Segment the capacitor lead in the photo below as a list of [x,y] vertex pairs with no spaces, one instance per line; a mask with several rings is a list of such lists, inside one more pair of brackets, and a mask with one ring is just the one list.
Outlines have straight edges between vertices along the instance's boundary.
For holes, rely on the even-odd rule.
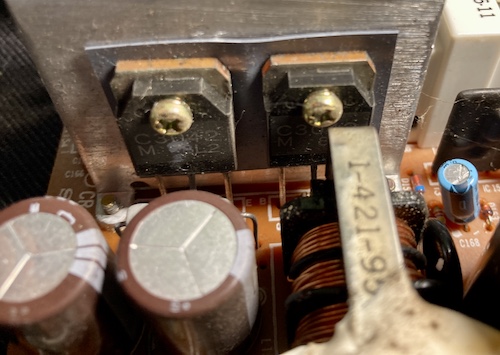
[[494,229],[491,219],[493,215],[493,211],[491,207],[488,202],[484,200],[480,200],[480,208],[481,206],[480,216],[486,223],[486,230],[491,231]]
[[433,217],[437,219],[442,223],[446,225],[446,220],[444,212],[442,206],[443,208],[442,203],[435,200],[431,200],[430,202],[429,200],[428,206],[429,212],[431,217]]
[[441,165],[438,171],[438,180],[440,185],[445,214],[450,221],[459,224],[466,224],[478,217],[480,209],[478,191],[478,173],[473,164],[463,159],[456,158],[448,161]]
[[152,320],[159,335],[171,351],[182,353],[230,353],[250,334],[258,310],[258,293],[254,237],[236,207],[218,196],[206,192],[193,190],[176,192],[164,195],[151,202],[134,217],[123,233],[118,250],[118,278],[127,294]]

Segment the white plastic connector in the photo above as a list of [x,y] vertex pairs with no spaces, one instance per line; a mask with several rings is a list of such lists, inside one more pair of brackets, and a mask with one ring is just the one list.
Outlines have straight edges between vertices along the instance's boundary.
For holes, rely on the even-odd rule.
[[447,0],[444,9],[429,67],[416,113],[422,120],[418,137],[418,146],[424,148],[438,146],[456,97],[459,92],[468,89],[496,87],[500,86],[500,11],[496,0]]

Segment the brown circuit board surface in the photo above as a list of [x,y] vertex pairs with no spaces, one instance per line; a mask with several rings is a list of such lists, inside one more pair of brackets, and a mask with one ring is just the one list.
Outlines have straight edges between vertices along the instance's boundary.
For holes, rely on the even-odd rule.
[[[251,347],[250,354],[274,354],[286,351],[289,347],[287,341],[284,302],[290,291],[290,287],[283,270],[280,233],[278,181],[271,183],[233,186],[234,203],[241,211],[254,214],[258,221],[258,237],[259,245],[257,256],[261,308],[258,322],[259,334]],[[498,206],[500,205],[500,172],[480,174],[479,189],[480,198],[491,207],[492,214],[489,221],[479,218],[470,223],[467,228],[447,223],[459,256],[465,285],[465,289],[476,271],[477,266],[499,220]],[[91,212],[95,212],[96,194],[95,189],[69,136],[65,131],[62,138],[47,194],[69,198],[77,202]],[[430,171],[435,151],[431,149],[420,149],[413,145],[407,145],[401,168],[402,186],[404,190],[412,189],[412,177],[416,174],[425,189],[424,196],[426,202],[432,206],[439,206],[441,202],[439,185],[436,178]],[[286,200],[308,194],[309,183],[305,181],[286,181]],[[118,235],[113,232],[105,231],[105,236],[112,249],[116,250],[119,240]],[[15,354],[15,350],[11,346],[10,353]]]

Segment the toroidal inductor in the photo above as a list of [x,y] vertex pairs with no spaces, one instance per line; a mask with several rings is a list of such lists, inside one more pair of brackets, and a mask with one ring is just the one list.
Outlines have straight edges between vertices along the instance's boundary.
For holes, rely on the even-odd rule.
[[[287,317],[291,324],[288,330],[294,334],[290,337],[293,347],[313,342],[326,342],[333,336],[335,326],[344,316],[348,311],[346,284],[342,257],[340,233],[338,223],[334,222],[318,226],[305,233],[299,241],[292,256],[292,264],[289,275],[292,283],[292,293],[287,300]],[[414,281],[422,280],[424,276],[421,270],[425,267],[425,258],[417,249],[417,244],[413,230],[402,219],[397,219],[396,222],[407,269],[410,278]]]
[[334,325],[341,320],[347,311],[345,274],[341,253],[340,234],[338,223],[328,223],[315,228],[304,234],[293,253],[292,260],[291,274],[297,276],[292,279],[292,296],[286,301],[290,302],[294,295],[306,295],[309,291],[313,293],[313,297],[321,297],[321,295],[315,295],[314,292],[324,290],[328,293],[339,291],[344,294],[336,301],[332,298],[328,300],[328,304],[324,304],[321,300],[308,312],[296,320],[296,328],[292,345],[296,346],[306,344],[311,341],[318,342],[326,341],[332,337]]
[[403,219],[396,218],[396,224],[399,237],[405,262],[406,268],[409,276],[411,280],[415,282],[415,281],[423,279],[425,276],[423,272],[426,263],[425,258],[422,253],[417,250],[417,244],[414,232]]

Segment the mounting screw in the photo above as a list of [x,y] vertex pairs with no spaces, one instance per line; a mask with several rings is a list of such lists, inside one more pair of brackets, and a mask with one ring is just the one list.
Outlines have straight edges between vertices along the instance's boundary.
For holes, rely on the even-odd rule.
[[111,215],[116,214],[120,209],[120,207],[117,200],[115,196],[111,194],[106,194],[108,195],[104,195],[101,199],[101,205],[103,209],[106,214]]
[[312,92],[304,101],[303,106],[303,116],[306,122],[313,127],[324,128],[328,127],[339,121],[343,113],[343,104],[336,94],[327,89]]
[[189,106],[184,101],[179,98],[169,98],[171,99],[166,99],[156,102],[153,106],[150,113],[150,123],[153,129],[157,132],[164,135],[174,135],[181,134],[189,130],[193,122],[193,115]]

